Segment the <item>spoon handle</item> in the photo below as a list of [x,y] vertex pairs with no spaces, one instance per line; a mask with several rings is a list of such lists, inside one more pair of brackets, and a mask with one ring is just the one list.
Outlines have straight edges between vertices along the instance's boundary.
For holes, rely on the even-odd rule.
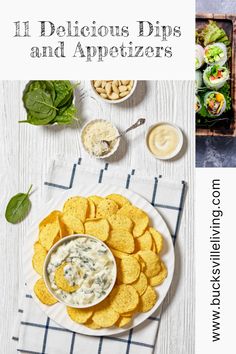
[[146,118],[141,118],[139,119],[138,119],[136,123],[135,123],[127,129],[120,134],[117,138],[118,138],[124,135],[128,132],[134,129],[135,129],[140,126],[144,124],[146,120],[144,119]]

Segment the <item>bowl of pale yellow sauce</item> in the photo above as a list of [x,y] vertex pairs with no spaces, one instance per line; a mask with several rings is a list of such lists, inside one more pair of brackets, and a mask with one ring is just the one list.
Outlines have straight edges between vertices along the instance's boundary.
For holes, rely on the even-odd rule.
[[175,125],[171,123],[165,122],[160,122],[150,127],[146,135],[146,144],[150,152],[157,158],[163,160],[171,159],[178,155],[183,145],[183,134],[181,130]]

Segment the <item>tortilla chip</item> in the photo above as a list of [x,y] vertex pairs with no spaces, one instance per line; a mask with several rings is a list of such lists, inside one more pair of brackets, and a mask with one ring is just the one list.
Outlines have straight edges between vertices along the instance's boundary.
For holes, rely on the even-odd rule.
[[78,218],[68,213],[64,213],[62,219],[62,220],[69,230],[72,230],[72,235],[73,233],[78,234],[84,234],[84,226],[81,220]]
[[45,226],[45,225],[57,222],[58,218],[62,214],[61,211],[57,210],[55,210],[53,211],[42,220],[39,225],[39,230]]
[[116,311],[114,309],[107,300],[104,300],[103,302],[99,304],[97,309],[94,312],[92,319],[97,325],[103,328],[111,327],[116,323],[119,318],[119,313]]
[[45,260],[47,253],[45,249],[41,246],[42,248],[35,251],[33,256],[32,259],[32,265],[34,269],[38,274],[42,276],[43,274],[43,268]]
[[92,199],[87,198],[88,200],[88,206],[89,204],[87,218],[95,218],[96,216],[96,208],[95,204]]
[[[134,282],[131,284],[136,290],[140,296],[143,295],[143,294],[146,290],[148,285],[148,281],[146,275],[142,272],[141,272],[138,279]],[[150,279],[152,279],[151,277]]]
[[139,251],[138,254],[143,260],[144,261],[146,266],[144,272],[147,277],[153,277],[159,273],[161,269],[160,257],[152,251],[148,250],[149,251]]
[[90,196],[86,199],[91,200],[93,200],[91,201],[95,204],[96,208],[98,205],[104,198],[100,196],[95,195],[91,195],[93,196]]
[[127,204],[130,204],[130,201],[126,198],[123,196],[119,194],[112,194],[108,195],[105,197],[114,201],[118,204],[118,205],[120,209],[123,205]]
[[149,231],[145,231],[145,233],[141,236],[135,239],[135,248],[137,252],[140,250],[151,250],[153,241],[152,242],[152,237]]
[[163,238],[161,234],[155,229],[151,227],[150,226],[149,230],[152,236],[156,246],[157,253],[161,253],[161,252],[163,248]]
[[108,246],[116,250],[126,253],[130,253],[134,252],[135,245],[133,236],[129,231],[121,229],[117,229],[119,230],[111,230],[110,235],[107,241],[106,242]]
[[155,276],[150,278],[149,281],[151,286],[157,286],[161,284],[165,279],[166,278],[168,273],[167,270],[166,266],[165,266],[164,262],[161,262],[161,271]]
[[139,296],[137,292],[134,287],[130,286],[132,285],[120,284],[122,285],[115,286],[109,296],[110,301],[112,306],[114,310],[121,314],[124,313],[135,310],[137,307],[139,303]]
[[139,311],[142,312],[146,312],[150,310],[155,304],[158,298],[156,291],[150,286],[148,286],[146,290],[142,296],[140,298]]
[[40,229],[39,236],[39,240],[42,246],[48,251],[60,238],[60,230],[58,220],[56,222],[47,224]]
[[117,214],[120,215],[124,215],[128,217],[133,221],[134,225],[133,233],[134,237],[138,237],[142,235],[148,226],[149,222],[149,218],[146,213],[142,210],[134,206],[129,204],[125,204],[122,208],[118,210]]
[[67,312],[69,316],[73,321],[77,323],[82,324],[86,323],[92,316],[93,314],[93,310],[90,308],[74,308],[67,306]]
[[39,279],[38,279],[34,286],[34,292],[37,297],[40,301],[41,302],[46,305],[52,305],[58,302],[56,298],[54,298],[48,290],[43,279],[41,278]]
[[129,255],[129,254],[116,250],[110,247],[110,249],[114,256],[115,257],[119,259],[121,259]]
[[85,323],[84,324],[85,326],[91,329],[99,329],[102,327],[98,325],[91,319],[90,319]]
[[115,325],[120,328],[127,326],[132,320],[132,316],[120,316],[120,317],[116,323]]
[[72,197],[68,199],[65,203],[63,207],[63,213],[67,213],[79,219],[83,222],[85,221],[87,215],[88,207],[88,201],[86,198],[77,196],[76,197]]
[[134,257],[130,255],[130,256],[125,257],[120,260],[117,271],[118,277],[118,281],[121,282],[119,283],[130,284],[134,282],[139,278],[140,272],[140,265],[137,259]]
[[92,219],[94,220],[86,221],[84,225],[85,227],[85,233],[89,235],[93,236],[101,240],[101,241],[105,241],[108,239],[109,235],[109,231],[110,227],[108,221],[105,219]]
[[39,241],[37,241],[35,242],[33,248],[34,246],[34,250],[35,252],[38,251],[45,250],[46,251],[44,247],[43,247]]
[[64,272],[64,267],[67,265],[66,262],[63,262],[60,266],[56,268],[55,273],[54,280],[58,288],[59,288],[66,292],[71,293],[77,290],[79,287],[78,285],[72,286],[71,286],[66,278],[65,279]]
[[96,217],[107,218],[113,214],[115,214],[116,213],[118,209],[118,205],[112,200],[106,199],[104,199],[98,204],[96,212]]
[[60,232],[60,238],[62,238],[66,236],[73,235],[73,229],[72,229],[66,225],[61,217],[58,217],[59,226]]
[[124,229],[130,232],[132,232],[133,228],[133,223],[131,219],[124,215],[123,215],[114,214],[109,217],[108,216],[108,220],[110,224],[112,229]]

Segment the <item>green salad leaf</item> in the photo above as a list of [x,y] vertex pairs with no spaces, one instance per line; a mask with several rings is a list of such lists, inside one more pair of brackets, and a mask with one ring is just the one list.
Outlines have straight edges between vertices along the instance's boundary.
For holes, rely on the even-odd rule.
[[27,112],[27,120],[21,120],[20,123],[27,123],[35,125],[50,125],[55,123],[60,124],[71,124],[76,117],[77,109],[73,103],[75,86],[73,86],[69,80],[63,80],[47,81],[40,80],[36,81],[31,81],[27,84],[23,93],[23,100],[24,106]]
[[75,118],[76,113],[76,109],[74,105],[73,104],[64,110],[60,110],[59,113],[54,120],[54,122],[59,124],[60,125],[64,125],[62,124],[68,125],[66,124],[71,124]]
[[209,19],[209,23],[207,25],[196,30],[196,43],[201,45],[204,47],[208,45],[216,42],[220,42],[225,44],[226,46],[230,45],[230,41],[229,38],[223,28],[220,28],[215,21]]
[[209,20],[209,23],[203,27],[198,28],[196,31],[196,43],[201,45],[201,46],[205,47],[210,44],[212,44],[218,42],[223,43],[226,45],[228,52],[228,57],[232,56],[231,55],[231,46],[230,48],[231,43],[229,38],[224,29],[218,26],[216,22],[212,20]]
[[12,197],[9,202],[6,209],[5,213],[5,217],[8,222],[14,224],[21,222],[28,214],[30,210],[31,206],[31,202],[29,198],[30,193],[32,188],[32,184],[27,193],[19,193]]
[[73,93],[72,90],[73,90],[70,81],[65,81],[67,80],[61,81],[63,80],[53,81],[55,91],[56,93],[55,106],[57,107],[61,107],[65,105],[71,97],[72,93]]

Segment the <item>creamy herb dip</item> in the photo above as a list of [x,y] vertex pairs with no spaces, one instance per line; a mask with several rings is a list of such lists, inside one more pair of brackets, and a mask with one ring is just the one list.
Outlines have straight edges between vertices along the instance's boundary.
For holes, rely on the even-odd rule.
[[[48,277],[52,290],[58,298],[67,304],[76,306],[87,305],[91,305],[98,302],[104,298],[114,280],[116,270],[113,258],[108,248],[99,241],[95,239],[82,236],[61,245],[51,255],[47,268]],[[59,288],[55,282],[55,270],[63,263],[65,263],[64,269],[64,277],[71,286],[78,286],[76,291],[69,293]]]

